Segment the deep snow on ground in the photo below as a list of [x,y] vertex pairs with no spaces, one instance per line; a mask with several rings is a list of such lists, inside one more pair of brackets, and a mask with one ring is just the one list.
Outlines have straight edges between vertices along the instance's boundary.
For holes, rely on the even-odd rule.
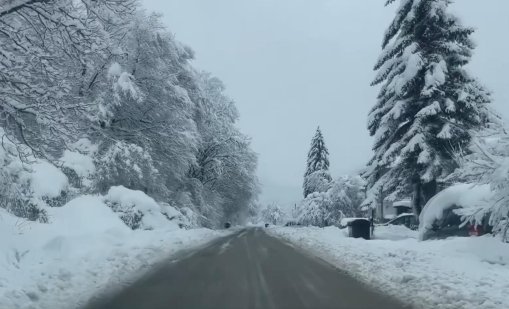
[[504,244],[499,240],[490,236],[464,238],[460,237],[419,242],[416,238],[418,233],[407,229],[408,238],[401,238],[399,231],[405,227],[378,227],[375,231],[376,239],[370,240],[347,238],[346,231],[333,227],[322,228],[308,227],[273,227],[268,229],[269,233],[283,239],[316,255],[368,284],[378,288],[383,292],[396,297],[418,308],[451,309],[492,309],[509,308],[509,244]]
[[130,230],[111,209],[104,204],[103,198],[96,196],[81,196],[60,208],[48,208],[51,224],[45,224],[27,221],[13,216],[0,208],[0,308],[17,309],[68,309],[77,308],[82,305],[90,298],[106,289],[129,282],[158,262],[179,250],[198,246],[218,236],[226,235],[226,232],[204,229],[184,230],[168,221],[167,227],[162,227],[152,230]]

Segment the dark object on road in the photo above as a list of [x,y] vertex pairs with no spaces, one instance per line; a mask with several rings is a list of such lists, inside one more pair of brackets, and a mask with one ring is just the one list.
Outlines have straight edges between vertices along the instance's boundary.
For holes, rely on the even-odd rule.
[[267,222],[265,225],[265,227],[266,229],[269,225]]
[[224,225],[224,228],[227,229],[231,227],[231,223],[230,222],[226,222]]
[[419,225],[419,224],[414,214],[406,213],[402,213],[404,214],[401,214],[395,218],[384,224],[383,223],[384,226],[393,225],[403,225],[412,230],[417,230]]
[[283,309],[370,309],[399,309],[408,308],[388,296],[381,294],[332,266],[297,249],[276,238],[267,235],[263,227],[240,231],[211,243],[200,250],[184,255],[164,264],[116,294],[105,295],[105,299],[95,298],[85,309],[163,309],[172,308],[195,309],[258,309],[262,308]]
[[367,240],[371,239],[370,238],[370,232],[371,222],[367,219],[361,218],[360,218],[353,220],[349,221],[347,225],[348,227],[348,231],[349,237],[358,238],[363,238]]

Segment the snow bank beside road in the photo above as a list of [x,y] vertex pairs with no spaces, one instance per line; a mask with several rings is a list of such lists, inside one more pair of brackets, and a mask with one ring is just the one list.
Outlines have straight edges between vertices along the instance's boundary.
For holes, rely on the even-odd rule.
[[[398,240],[377,239],[369,241],[345,237],[344,231],[335,227],[321,228],[308,227],[302,228],[277,227],[268,229],[269,233],[284,239],[311,252],[365,282],[418,308],[449,309],[490,309],[509,308],[509,246],[490,236],[474,238],[456,238],[419,242],[413,238]],[[379,233],[386,236],[391,235],[391,231],[384,231],[385,227],[377,227]]]
[[102,196],[83,196],[73,200],[63,207],[47,209],[52,224],[45,224],[28,221],[15,217],[0,207],[0,308],[19,309],[68,309],[77,308],[85,303],[89,298],[105,289],[126,282],[178,250],[200,245],[226,233],[204,229],[187,230],[179,229],[169,221],[167,226],[152,230],[132,230],[123,223],[119,216],[106,206]]

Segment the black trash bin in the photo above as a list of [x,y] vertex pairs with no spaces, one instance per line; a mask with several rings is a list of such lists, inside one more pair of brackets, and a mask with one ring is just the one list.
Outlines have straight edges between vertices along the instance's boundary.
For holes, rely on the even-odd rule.
[[351,221],[347,223],[349,237],[358,238],[363,238],[369,241],[370,237],[370,229],[371,223],[368,219],[360,218]]
[[230,222],[226,222],[224,225],[224,228],[227,229],[231,227],[231,223]]

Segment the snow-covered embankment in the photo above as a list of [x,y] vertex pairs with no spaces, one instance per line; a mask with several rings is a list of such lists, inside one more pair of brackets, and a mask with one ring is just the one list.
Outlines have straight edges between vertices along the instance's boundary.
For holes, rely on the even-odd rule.
[[[362,281],[377,288],[383,292],[396,297],[418,308],[449,309],[489,309],[509,308],[509,246],[490,236],[472,238],[450,238],[445,240],[417,241],[417,232],[408,230],[406,239],[392,240],[391,235],[398,236],[404,227],[392,226],[394,227],[378,227],[379,239],[369,240],[346,238],[345,231],[334,227],[321,228],[307,227],[300,228],[278,227],[269,229],[269,233],[304,249],[336,266]],[[380,239],[381,234],[384,239]]]
[[67,309],[78,308],[94,295],[116,285],[128,282],[149,269],[155,264],[181,249],[196,247],[225,234],[225,232],[202,229],[182,229],[168,221],[165,227],[161,227],[151,230],[131,230],[105,203],[103,196],[80,196],[62,207],[46,208],[51,221],[50,225],[17,218],[0,208],[0,308],[18,309]]

